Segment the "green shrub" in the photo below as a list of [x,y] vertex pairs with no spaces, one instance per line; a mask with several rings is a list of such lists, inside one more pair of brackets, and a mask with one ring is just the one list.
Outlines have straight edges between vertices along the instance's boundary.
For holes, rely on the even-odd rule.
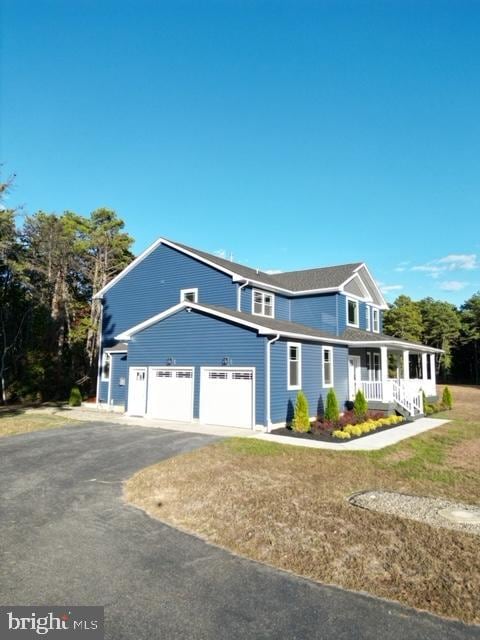
[[308,401],[305,395],[302,391],[298,391],[294,411],[294,417],[292,423],[292,430],[299,432],[310,432],[310,422]]
[[81,393],[79,388],[77,387],[79,386],[73,386],[70,393],[69,401],[69,405],[73,407],[77,407],[81,405],[82,399]]
[[353,411],[355,416],[361,420],[365,418],[367,414],[368,410],[368,404],[366,400],[365,396],[361,390],[359,389],[356,394]]
[[332,422],[337,422],[339,418],[339,406],[336,394],[332,387],[328,392],[326,400],[326,405],[324,415],[325,420]]
[[443,391],[442,398],[442,405],[446,408],[450,410],[452,409],[453,405],[453,400],[451,392],[448,386],[446,386]]

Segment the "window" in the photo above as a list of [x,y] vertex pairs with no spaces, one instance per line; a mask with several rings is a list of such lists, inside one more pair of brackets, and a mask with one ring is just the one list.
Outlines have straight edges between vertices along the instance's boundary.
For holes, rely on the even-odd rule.
[[373,331],[377,333],[381,332],[380,331],[380,323],[379,310],[374,308],[373,311]]
[[260,315],[268,317],[274,317],[274,296],[273,294],[253,289],[252,292],[252,313],[255,315]]
[[358,301],[347,297],[347,325],[358,327],[359,325],[359,305]]
[[371,307],[368,305],[366,305],[366,329],[367,331],[371,331]]
[[198,288],[193,288],[189,289],[182,289],[180,292],[180,302],[190,302],[194,303],[198,302]]
[[381,377],[380,364],[380,354],[378,353],[373,353],[373,380],[376,381],[380,381]]
[[297,343],[287,343],[287,355],[288,363],[287,361],[288,373],[288,390],[301,389],[301,345]]
[[102,366],[101,377],[102,381],[109,381],[110,377],[110,354],[106,352],[104,352],[102,356]]
[[367,363],[367,370],[368,380],[371,381],[374,379],[374,375],[372,363],[372,355],[371,351],[366,353]]
[[426,359],[427,365],[427,372],[426,370],[427,375],[427,379],[430,380],[432,379],[432,367],[431,365],[432,363],[430,355],[427,355]]
[[333,347],[322,347],[323,376],[323,387],[333,387]]

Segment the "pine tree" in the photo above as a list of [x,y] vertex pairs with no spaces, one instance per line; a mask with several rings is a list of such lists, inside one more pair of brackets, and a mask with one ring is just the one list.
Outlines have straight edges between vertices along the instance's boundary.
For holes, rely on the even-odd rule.
[[442,398],[442,403],[447,409],[451,410],[453,406],[453,400],[451,392],[448,386],[446,386],[443,391]]
[[292,427],[294,431],[301,432],[310,432],[310,422],[308,401],[305,395],[302,391],[298,391],[294,411],[294,417],[292,423]]
[[69,401],[69,405],[74,407],[81,406],[82,398],[80,390],[77,386],[73,386],[70,393]]
[[368,410],[368,404],[366,400],[365,396],[361,390],[359,389],[356,394],[354,405],[354,414],[358,419],[362,420],[366,417]]
[[422,317],[418,303],[414,302],[409,296],[401,295],[395,301],[387,311],[385,311],[383,319],[383,329],[386,334],[396,337],[415,342],[421,342],[423,331],[423,324]]

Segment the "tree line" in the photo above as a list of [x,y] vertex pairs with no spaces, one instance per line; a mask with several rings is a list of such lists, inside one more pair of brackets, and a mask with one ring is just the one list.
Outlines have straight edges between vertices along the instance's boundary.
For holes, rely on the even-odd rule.
[[31,215],[19,215],[19,211],[5,207],[5,196],[9,189],[11,181],[0,183],[1,208],[0,213],[0,399],[3,403],[18,400],[52,400],[66,398],[73,384],[79,384],[84,394],[94,394],[97,369],[100,303],[92,300],[93,295],[132,260],[131,247],[134,239],[124,231],[124,223],[113,210],[105,208],[96,209],[87,217],[68,211],[59,214],[39,211]]
[[476,292],[459,307],[447,302],[428,297],[416,302],[406,295],[399,296],[384,314],[383,332],[409,341],[418,342],[445,350],[437,359],[437,373],[440,381],[480,384],[480,292]]

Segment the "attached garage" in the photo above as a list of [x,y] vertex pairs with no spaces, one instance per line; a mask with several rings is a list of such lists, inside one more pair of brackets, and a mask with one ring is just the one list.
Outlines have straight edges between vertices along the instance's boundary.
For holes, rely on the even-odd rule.
[[190,367],[183,367],[179,368],[169,366],[167,367],[149,367],[148,373],[147,416],[151,418],[179,421],[193,421],[194,388],[194,369]]
[[255,369],[242,367],[222,367],[218,368],[208,367],[201,367],[200,382],[200,423],[247,428],[251,429],[255,424]]

